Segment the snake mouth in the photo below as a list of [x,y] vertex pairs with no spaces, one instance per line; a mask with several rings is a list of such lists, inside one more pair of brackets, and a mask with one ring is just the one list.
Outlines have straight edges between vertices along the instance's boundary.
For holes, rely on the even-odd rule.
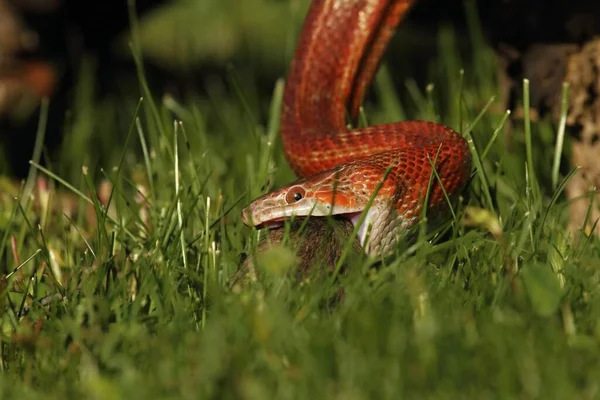
[[[255,226],[256,229],[261,229],[268,228],[272,230],[277,229],[283,227],[286,221],[295,222],[299,222],[304,220],[307,218],[327,218],[327,216],[312,216],[309,215],[305,216],[294,216],[294,218],[285,217],[273,219],[268,221],[263,222]],[[348,220],[355,226],[359,223],[359,221],[362,211],[354,212],[335,214],[331,215],[330,217],[338,218],[342,218]]]
[[282,218],[278,218],[280,219],[269,220],[255,226],[256,229],[261,229],[268,228],[272,230],[280,228],[284,226],[284,221],[286,221]]

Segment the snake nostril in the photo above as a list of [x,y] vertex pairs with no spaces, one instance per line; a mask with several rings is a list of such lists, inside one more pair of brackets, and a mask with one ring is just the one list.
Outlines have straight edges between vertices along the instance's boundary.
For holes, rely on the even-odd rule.
[[244,224],[248,226],[252,226],[253,225],[251,220],[250,215],[249,207],[245,208],[244,208],[241,213],[241,219]]

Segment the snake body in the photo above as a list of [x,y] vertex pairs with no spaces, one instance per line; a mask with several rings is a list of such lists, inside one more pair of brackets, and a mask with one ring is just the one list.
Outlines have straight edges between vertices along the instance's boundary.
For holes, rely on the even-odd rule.
[[255,227],[274,226],[291,217],[339,215],[359,223],[372,195],[373,201],[359,228],[359,237],[366,254],[384,255],[390,252],[395,244],[419,219],[432,175],[434,162],[437,175],[431,182],[427,204],[427,215],[433,217],[445,216],[449,206],[443,191],[454,200],[465,186],[471,170],[471,156],[467,142],[457,132],[440,124],[422,121],[407,121],[355,129],[348,128],[347,119],[356,120],[363,96],[377,69],[385,49],[397,26],[415,0],[314,0],[308,11],[288,74],[281,117],[281,138],[286,158],[300,180],[257,198],[241,212],[244,224]]

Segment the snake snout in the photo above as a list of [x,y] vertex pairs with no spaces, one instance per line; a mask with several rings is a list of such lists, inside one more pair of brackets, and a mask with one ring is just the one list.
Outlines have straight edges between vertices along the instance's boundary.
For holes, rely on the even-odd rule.
[[250,207],[247,207],[243,209],[241,213],[241,219],[243,223],[247,226],[252,227],[256,225],[252,222],[251,213]]
[[251,227],[258,229],[266,228],[275,229],[283,226],[284,218],[276,218],[272,219],[262,220],[260,215],[258,216],[253,213],[253,204],[243,209],[240,216],[242,221],[246,226]]

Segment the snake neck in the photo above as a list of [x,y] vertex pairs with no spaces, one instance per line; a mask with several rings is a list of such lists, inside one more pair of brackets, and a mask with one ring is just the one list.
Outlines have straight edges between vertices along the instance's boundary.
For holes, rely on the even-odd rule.
[[286,83],[281,121],[281,134],[287,159],[291,166],[301,177],[325,170],[335,165],[325,157],[319,157],[320,162],[309,167],[301,161],[301,156],[310,154],[316,142],[324,143],[324,147],[341,152],[345,148],[340,134],[347,131],[347,117],[354,122],[357,118],[360,104],[378,66],[387,45],[394,33],[399,22],[416,0],[318,0],[312,2],[301,31]]
[[364,217],[359,213],[349,216],[350,221],[358,228],[357,237],[365,253],[370,256],[375,257],[383,256],[391,252],[401,238],[405,238],[408,231],[415,221],[414,217],[409,217],[401,216],[393,206],[375,205],[366,212]]

